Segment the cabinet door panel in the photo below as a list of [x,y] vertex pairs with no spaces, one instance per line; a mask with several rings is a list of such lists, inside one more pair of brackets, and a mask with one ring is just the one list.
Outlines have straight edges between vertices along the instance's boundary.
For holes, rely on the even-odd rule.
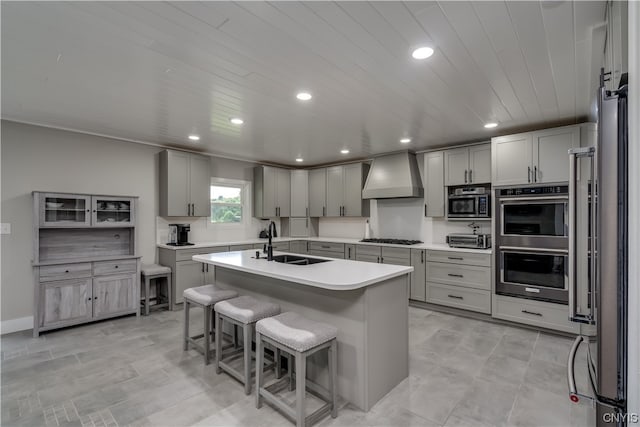
[[350,244],[345,244],[345,259],[351,260],[355,260],[356,253],[355,246],[356,245]]
[[210,188],[211,184],[210,161],[208,157],[196,155],[191,155],[190,162],[190,203],[192,203],[192,215],[195,216],[205,217],[210,216],[211,207],[210,200]]
[[325,167],[320,169],[314,169],[309,171],[309,216],[314,217],[320,217],[325,215],[326,199],[326,171]]
[[343,168],[344,179],[343,202],[343,212],[344,216],[349,216],[358,217],[362,216],[362,164],[358,163],[359,164],[345,165]]
[[326,189],[327,199],[326,216],[332,216],[336,217],[340,215],[344,200],[344,188],[343,179],[344,175],[342,166],[336,166],[327,168],[327,180]]
[[92,281],[89,277],[85,279],[69,280],[50,282],[40,285],[40,315],[39,324],[42,328],[44,326],[63,325],[66,323],[74,323],[92,320]]
[[[467,172],[469,163],[469,153],[468,148],[453,149],[445,151],[445,185],[448,186],[463,185],[468,183],[468,175],[464,172]],[[465,179],[467,176],[467,182]]]
[[291,170],[291,208],[290,217],[305,217],[309,215],[308,209],[309,205],[309,170]]
[[135,199],[131,198],[114,197],[106,196],[92,196],[92,225],[102,227],[120,227],[135,226]]
[[169,151],[167,163],[167,178],[166,182],[167,188],[167,200],[166,205],[167,209],[166,216],[188,216],[188,204],[190,203],[189,180],[189,159],[190,155],[188,153]]
[[414,267],[414,271],[410,274],[410,300],[426,301],[426,255],[425,250],[421,250],[411,249],[411,265]]
[[203,269],[203,264],[196,261],[182,261],[176,263],[176,271],[175,275],[176,281],[174,285],[175,291],[175,297],[174,301],[177,303],[183,303],[183,293],[185,289],[193,287],[200,286],[204,284],[205,275]]
[[137,309],[135,283],[136,285],[136,274],[129,274],[127,275],[118,275],[99,277],[94,277],[93,282],[93,287],[94,303],[93,310],[95,318],[108,315],[131,311]]
[[469,183],[477,184],[482,183],[491,183],[491,144],[484,144],[481,145],[469,147]]
[[491,151],[492,159],[492,186],[505,185],[529,184],[530,180],[530,169],[532,165],[532,137],[530,133],[511,135],[492,139],[492,147]]
[[290,217],[291,192],[291,179],[290,170],[286,169],[277,169],[276,174],[276,181],[277,201],[278,213],[280,217]]
[[425,201],[426,207],[425,212],[425,216],[432,217],[444,217],[445,213],[445,198],[444,175],[444,151],[425,153],[424,165],[425,183]]
[[91,196],[50,193],[39,193],[40,226],[53,227],[68,227],[87,226],[91,224]]
[[276,211],[277,203],[277,172],[276,168],[264,166],[263,185],[263,210],[262,214],[266,217],[275,217],[277,213]]
[[537,132],[533,133],[533,161],[535,176],[534,181],[540,183],[553,183],[569,181],[568,153],[569,149],[580,146],[580,128],[576,126]]

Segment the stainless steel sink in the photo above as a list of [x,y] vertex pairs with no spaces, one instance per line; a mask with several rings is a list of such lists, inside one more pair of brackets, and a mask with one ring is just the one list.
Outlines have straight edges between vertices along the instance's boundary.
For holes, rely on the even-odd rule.
[[291,255],[278,255],[273,257],[273,261],[293,265],[306,265],[327,262],[331,260]]

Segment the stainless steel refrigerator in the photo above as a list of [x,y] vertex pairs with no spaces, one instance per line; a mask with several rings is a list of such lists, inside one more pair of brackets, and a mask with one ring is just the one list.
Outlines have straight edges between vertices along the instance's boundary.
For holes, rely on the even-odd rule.
[[[617,91],[607,91],[604,86],[607,74],[601,71],[598,105],[598,133],[596,146],[570,150],[569,219],[569,319],[581,323],[582,333],[576,339],[569,354],[567,374],[570,398],[575,404],[584,400],[596,406],[595,426],[625,425],[629,422],[626,410],[627,352],[627,272],[628,258],[627,227],[628,219],[627,184],[628,180],[627,155],[628,137],[627,86],[623,85]],[[587,346],[586,368],[588,389],[578,390],[576,378],[576,354],[581,345]]]

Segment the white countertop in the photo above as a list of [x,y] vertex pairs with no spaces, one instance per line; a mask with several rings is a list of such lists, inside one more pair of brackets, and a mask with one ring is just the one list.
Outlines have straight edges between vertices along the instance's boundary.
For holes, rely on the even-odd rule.
[[[323,237],[280,237],[272,239],[275,242],[304,241],[331,242],[349,244],[381,246],[415,249],[437,250],[461,252],[487,254],[492,254],[492,249],[453,248],[444,243],[422,243],[414,245],[404,245],[376,243],[360,242],[361,239],[353,238]],[[267,239],[256,238],[248,240],[221,242],[199,242],[189,246],[172,246],[164,244],[157,244],[157,247],[174,250],[193,249],[209,247],[224,246],[247,244],[266,243]]]
[[[306,265],[290,265],[273,261],[269,262],[265,258],[255,259],[255,250],[240,251],[206,254],[193,256],[192,260],[230,269],[297,283],[315,287],[333,290],[352,290],[362,288],[392,278],[413,272],[413,267],[363,262],[312,256],[312,258],[320,258],[329,260],[328,262]],[[274,255],[282,255],[286,252],[274,252]],[[299,254],[290,254],[299,256]]]

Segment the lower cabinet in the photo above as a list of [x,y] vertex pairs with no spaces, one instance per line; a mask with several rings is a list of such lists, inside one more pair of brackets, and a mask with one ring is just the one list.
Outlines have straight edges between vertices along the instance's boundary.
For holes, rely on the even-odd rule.
[[491,314],[491,254],[486,254],[446,251],[436,251],[426,250],[426,301],[430,303],[454,307],[474,311]]
[[313,255],[327,257],[331,258],[344,259],[345,257],[345,244],[341,243],[325,242],[309,241],[307,247],[308,245],[308,254]]
[[307,242],[305,241],[291,241],[290,244],[290,252],[295,253],[302,254],[306,254],[307,252]]
[[345,259],[350,260],[355,260],[356,258],[356,249],[355,251],[356,246],[353,244],[345,244],[344,257]]
[[557,304],[499,295],[494,295],[494,301],[492,317],[504,320],[521,323],[544,328],[575,333],[581,333],[580,324],[568,321],[568,309],[566,305]]
[[172,268],[175,279],[176,280],[171,282],[174,283],[175,294],[174,303],[183,303],[183,292],[187,289],[193,287],[201,286],[205,284],[205,271],[203,263],[195,261],[181,261],[175,263],[175,269]]
[[36,300],[38,302],[35,317],[34,336],[38,336],[40,332],[125,314],[139,313],[139,302],[140,288],[138,259],[115,260],[65,264],[37,267]]
[[426,250],[422,249],[411,249],[411,264],[414,268],[414,270],[410,275],[410,290],[409,297],[411,300],[426,301]]

